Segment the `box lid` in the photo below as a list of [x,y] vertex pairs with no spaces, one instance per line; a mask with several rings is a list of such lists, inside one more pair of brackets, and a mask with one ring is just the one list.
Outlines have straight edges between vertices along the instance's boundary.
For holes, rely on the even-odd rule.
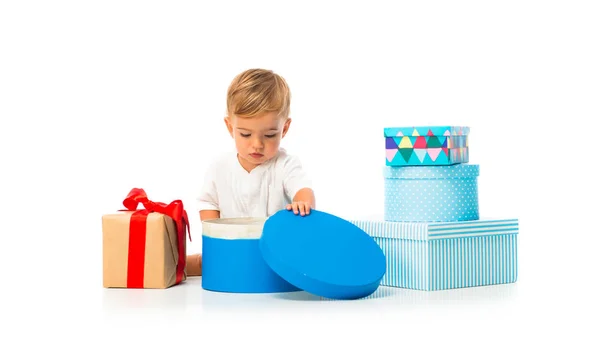
[[518,232],[518,219],[514,218],[505,218],[501,219],[487,218],[482,218],[478,220],[454,222],[399,222],[385,221],[380,218],[374,218],[370,219],[354,219],[349,221],[360,228],[372,237],[426,241],[440,239],[484,236],[513,234]]
[[259,243],[259,248],[264,260],[271,269],[289,283],[301,289],[316,295],[333,299],[354,299],[368,296],[377,289],[386,270],[385,257],[382,250],[372,238],[360,228],[346,220],[315,209],[303,217],[284,209],[269,217],[265,223]]
[[447,136],[464,135],[468,135],[470,131],[470,128],[465,126],[409,126],[405,127],[388,127],[384,128],[384,137],[407,136]]
[[385,178],[396,179],[468,179],[477,177],[479,174],[479,165],[475,164],[461,163],[462,164],[433,166],[383,166],[383,174]]

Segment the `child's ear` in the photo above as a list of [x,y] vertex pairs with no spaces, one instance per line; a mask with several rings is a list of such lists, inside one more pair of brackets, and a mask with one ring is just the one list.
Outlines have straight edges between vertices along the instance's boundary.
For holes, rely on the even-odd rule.
[[287,118],[286,122],[284,124],[282,134],[282,139],[285,136],[288,130],[291,123],[291,118]]
[[229,118],[230,117],[226,117],[225,116],[224,121],[229,132],[231,136],[232,138],[233,136],[233,129],[231,121]]

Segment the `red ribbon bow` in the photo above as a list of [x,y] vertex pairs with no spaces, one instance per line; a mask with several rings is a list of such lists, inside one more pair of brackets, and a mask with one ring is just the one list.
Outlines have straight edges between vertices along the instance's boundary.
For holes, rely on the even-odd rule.
[[[131,217],[129,231],[129,250],[128,255],[127,288],[143,288],[144,278],[145,245],[146,241],[146,220],[149,213],[156,212],[169,216],[175,221],[177,227],[178,249],[179,256],[176,271],[176,284],[178,284],[183,280],[183,276],[186,264],[186,256],[184,248],[185,242],[185,226],[191,242],[191,238],[188,217],[181,200],[175,200],[168,204],[150,201],[147,196],[144,190],[139,188],[133,188],[124,200],[123,205],[130,211],[134,211]],[[137,209],[139,203],[141,203],[145,209]]]

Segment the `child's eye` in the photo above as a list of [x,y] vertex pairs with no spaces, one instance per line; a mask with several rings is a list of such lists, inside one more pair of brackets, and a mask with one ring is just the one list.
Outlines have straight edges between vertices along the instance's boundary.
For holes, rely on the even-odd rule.
[[241,136],[245,138],[250,137],[250,134],[246,134],[240,133]]
[[270,138],[272,138],[276,136],[276,134],[271,134],[269,135],[265,135],[265,137]]

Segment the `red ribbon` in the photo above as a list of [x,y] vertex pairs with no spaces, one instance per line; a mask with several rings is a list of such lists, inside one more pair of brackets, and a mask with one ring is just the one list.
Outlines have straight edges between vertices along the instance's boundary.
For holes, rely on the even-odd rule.
[[[186,226],[190,241],[191,239],[188,217],[181,200],[175,200],[168,204],[150,201],[143,189],[133,188],[124,200],[123,205],[130,211],[134,211],[130,219],[127,280],[127,288],[143,288],[144,278],[144,268],[146,237],[146,220],[149,213],[156,212],[169,216],[175,221],[177,227],[178,249],[179,257],[176,270],[176,284],[178,284],[183,280],[183,276],[186,264],[186,256],[184,248],[185,242],[185,230]],[[139,202],[143,205],[144,209],[137,209]]]

